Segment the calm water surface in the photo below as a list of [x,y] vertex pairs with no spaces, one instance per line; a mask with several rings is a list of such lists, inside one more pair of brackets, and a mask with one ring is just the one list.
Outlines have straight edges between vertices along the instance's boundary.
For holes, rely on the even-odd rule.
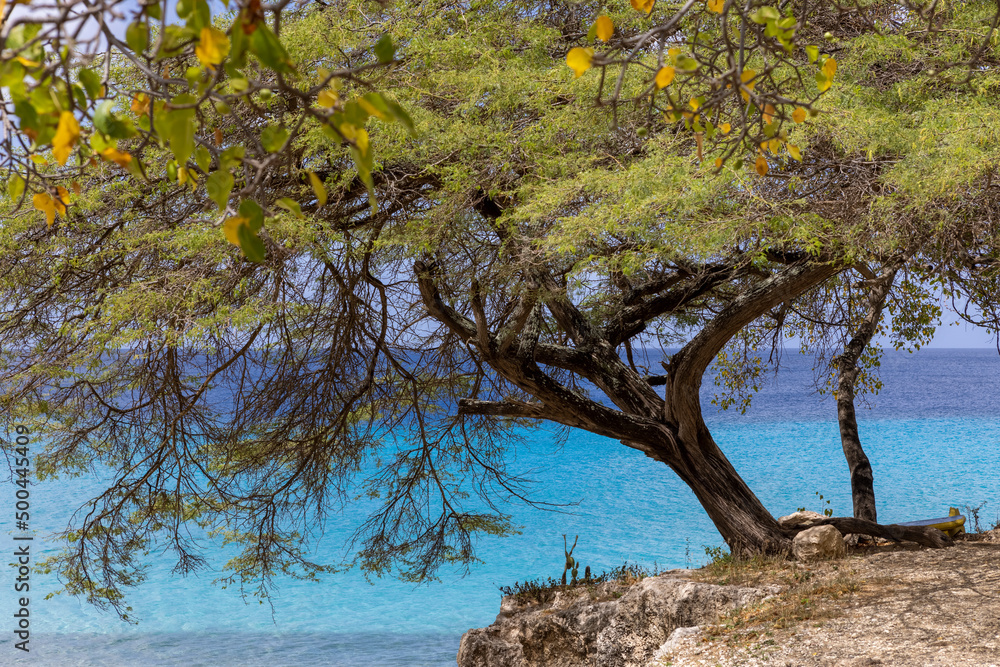
[[[721,545],[721,539],[690,492],[667,468],[612,440],[577,432],[559,449],[549,431],[535,431],[526,451],[519,451],[515,466],[539,481],[535,496],[541,500],[579,503],[563,514],[512,506],[521,536],[478,543],[483,562],[464,578],[457,572],[442,572],[442,581],[418,587],[387,579],[370,584],[355,572],[326,577],[320,584],[281,580],[271,607],[211,584],[217,571],[181,578],[172,576],[169,553],[153,559],[149,581],[133,593],[130,603],[142,622],[128,626],[72,597],[42,598],[59,584],[53,577],[36,575],[31,582],[31,654],[13,649],[13,571],[0,580],[0,665],[453,665],[461,633],[492,622],[499,608],[498,585],[562,573],[562,534],[580,535],[575,555],[597,572],[627,561],[663,568],[697,566],[705,561],[705,547]],[[862,438],[874,468],[880,521],[889,522],[947,514],[947,507],[988,503],[981,516],[992,523],[1000,512],[1000,395],[1000,361],[995,350],[925,350],[916,354],[888,353],[881,370],[885,386],[872,409],[860,411]],[[822,510],[816,491],[823,494],[838,515],[851,514],[849,480],[839,443],[834,403],[811,393],[811,362],[793,352],[786,355],[777,383],[769,383],[746,414],[709,412],[713,435],[769,510],[778,517],[801,506]],[[70,514],[94,487],[92,479],[50,481],[32,488],[32,521],[39,534],[32,547],[35,559],[55,551],[41,536],[64,527]],[[362,515],[357,509],[330,520],[316,558],[337,563],[344,540]],[[7,547],[12,549],[10,511],[2,510],[0,526]],[[1,508],[12,507],[13,486],[0,485]],[[706,405],[713,386],[706,381]],[[219,567],[227,553],[217,550]]]

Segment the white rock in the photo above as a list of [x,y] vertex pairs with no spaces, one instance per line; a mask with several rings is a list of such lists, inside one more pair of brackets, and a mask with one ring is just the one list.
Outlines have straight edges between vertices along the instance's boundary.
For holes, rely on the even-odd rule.
[[679,627],[673,630],[666,642],[661,645],[653,656],[650,665],[657,665],[669,659],[673,653],[686,644],[690,642],[695,641],[703,634],[701,626],[691,626],[689,627]]
[[797,534],[793,540],[792,550],[796,558],[803,561],[843,558],[846,554],[846,549],[843,537],[835,527],[828,525],[812,527]]

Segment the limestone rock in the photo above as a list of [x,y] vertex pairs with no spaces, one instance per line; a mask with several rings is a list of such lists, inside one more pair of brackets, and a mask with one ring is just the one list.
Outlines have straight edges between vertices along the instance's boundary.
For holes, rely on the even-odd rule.
[[651,664],[664,663],[669,664],[669,659],[674,652],[688,644],[695,641],[703,635],[702,627],[698,626],[680,627],[675,629],[664,644],[662,644],[652,657]]
[[842,558],[846,556],[846,547],[841,533],[833,526],[826,525],[812,527],[797,534],[793,540],[792,547],[793,553],[798,560],[807,561]]
[[777,520],[779,524],[782,528],[789,528],[799,526],[810,527],[814,525],[819,521],[823,521],[826,517],[816,512],[808,511],[798,511],[789,515],[781,517]]
[[754,588],[715,585],[695,582],[685,577],[662,575],[645,578],[631,586],[613,582],[557,594],[554,599],[544,603],[521,604],[512,598],[505,598],[496,621],[490,627],[468,631],[462,638],[458,656],[458,667],[645,667],[672,637],[679,641],[684,634],[674,635],[675,631],[713,622],[723,612],[761,600],[773,591]]

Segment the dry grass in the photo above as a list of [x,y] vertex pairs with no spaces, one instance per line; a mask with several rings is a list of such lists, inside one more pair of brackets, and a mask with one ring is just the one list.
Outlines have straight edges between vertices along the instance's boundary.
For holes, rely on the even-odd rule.
[[705,640],[722,640],[731,644],[749,644],[760,640],[778,629],[788,628],[801,623],[818,623],[842,615],[844,599],[859,593],[871,583],[862,579],[852,567],[849,560],[808,565],[778,557],[756,557],[744,560],[736,560],[726,556],[716,560],[695,573],[694,578],[699,581],[715,584],[760,587],[775,586],[780,592],[756,604],[735,610],[721,617],[716,625],[705,628]]

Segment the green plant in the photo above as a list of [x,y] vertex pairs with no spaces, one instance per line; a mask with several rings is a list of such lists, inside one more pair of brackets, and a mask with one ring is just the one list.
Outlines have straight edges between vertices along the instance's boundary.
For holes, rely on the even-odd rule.
[[[578,536],[575,536],[574,543],[572,547],[567,548],[567,538],[564,533],[564,542],[565,564],[561,579],[561,582],[564,587],[567,584],[566,579],[566,572],[571,571],[571,580],[570,585],[576,585],[579,568],[579,561],[573,558],[572,554],[577,544]],[[588,581],[591,577],[589,565],[585,568],[584,581]]]
[[[831,503],[828,499],[824,500],[824,495],[817,491],[813,493],[818,497],[821,502],[820,506],[822,509],[821,513],[827,517],[832,517],[834,513],[832,507],[829,507]],[[796,511],[806,511],[807,508],[803,507],[799,507]],[[825,503],[826,507],[823,506]]]
[[[555,578],[528,580],[524,582],[517,582],[509,586],[498,586],[499,590],[504,597],[513,596],[520,603],[536,602],[543,603],[550,601],[556,592],[570,589],[579,585],[584,585],[591,589],[598,584],[609,582],[615,582],[628,586],[633,584],[647,577],[659,574],[658,566],[654,564],[653,570],[637,564],[631,564],[626,561],[622,565],[594,576],[589,576],[589,566],[583,580],[568,584]],[[613,592],[612,597],[621,597]]]

